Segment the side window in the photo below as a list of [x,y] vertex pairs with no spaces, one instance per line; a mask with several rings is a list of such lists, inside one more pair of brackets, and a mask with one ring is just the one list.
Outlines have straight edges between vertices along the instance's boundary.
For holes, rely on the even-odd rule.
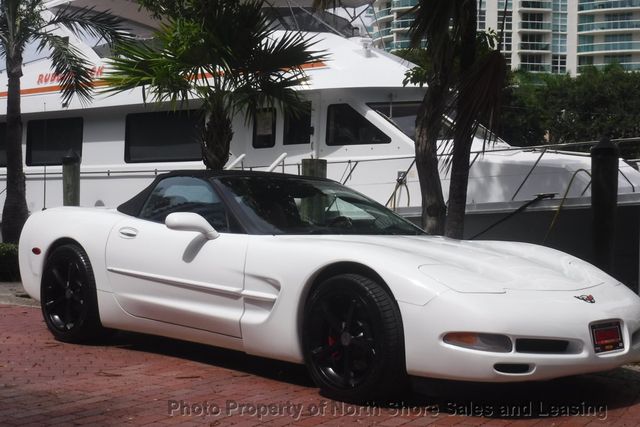
[[203,216],[217,231],[224,232],[229,231],[228,219],[223,204],[208,182],[194,177],[170,177],[159,182],[145,203],[139,216],[140,218],[156,222],[164,222],[168,215],[175,212],[192,212]]
[[327,133],[326,142],[328,146],[371,144],[384,144],[392,142],[390,137],[389,137],[376,127],[348,104],[336,104],[328,106],[327,125]]
[[128,114],[126,118],[125,145],[125,162],[130,163],[166,161],[185,161],[200,160],[202,156],[200,141],[200,131],[202,127],[202,116],[194,110],[176,112],[168,111]]
[[253,131],[253,139],[252,144],[255,149],[275,147],[276,129],[276,113],[275,109],[264,109],[257,112],[254,122]]
[[29,120],[27,128],[26,164],[30,166],[61,165],[63,157],[67,154],[69,150],[74,150],[80,157],[82,153],[83,125],[83,118],[66,118],[62,119]]
[[310,144],[310,138],[312,133],[311,118],[311,102],[306,102],[304,108],[304,110],[294,117],[285,116],[284,121],[284,145]]

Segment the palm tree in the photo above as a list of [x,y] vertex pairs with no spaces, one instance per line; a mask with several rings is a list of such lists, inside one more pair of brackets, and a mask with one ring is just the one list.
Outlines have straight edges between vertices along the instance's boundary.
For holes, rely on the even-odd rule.
[[[410,30],[413,45],[417,47],[425,38],[427,43],[426,52],[431,68],[426,77],[428,87],[417,118],[416,147],[416,163],[423,195],[423,224],[429,232],[461,239],[463,234],[469,167],[469,156],[472,143],[481,121],[492,130],[497,124],[500,98],[507,72],[506,63],[499,50],[500,42],[496,43],[495,47],[480,55],[482,43],[488,41],[486,36],[477,37],[477,0],[420,0],[414,9],[415,19]],[[451,171],[448,207],[445,222],[445,211],[438,171],[437,147],[438,137],[442,130],[443,120],[447,115],[453,118],[447,129],[453,140],[453,147],[446,147],[451,155],[445,158]],[[493,133],[486,133],[485,137],[490,138]]]
[[228,161],[230,144],[233,136],[232,117],[241,111],[249,121],[260,109],[278,106],[286,114],[298,114],[306,105],[294,89],[305,81],[304,65],[321,60],[323,55],[309,50],[314,43],[299,33],[287,33],[277,39],[272,27],[262,12],[263,0],[251,0],[240,2],[233,0],[191,0],[183,2],[142,0],[141,4],[158,16],[166,18],[157,33],[154,45],[128,43],[121,46],[106,77],[109,92],[121,92],[142,86],[144,96],[158,102],[166,102],[177,108],[192,99],[200,99],[206,117],[201,140],[203,160],[208,169],[221,169]]
[[4,242],[16,243],[28,215],[26,200],[21,143],[22,135],[20,80],[22,76],[23,53],[28,44],[36,44],[39,51],[49,50],[53,71],[61,77],[62,101],[66,103],[76,94],[83,101],[88,101],[92,94],[92,65],[77,48],[68,42],[68,38],[60,34],[57,29],[63,26],[76,35],[87,35],[91,37],[103,38],[107,43],[113,44],[126,39],[128,35],[121,25],[120,20],[106,12],[97,12],[92,9],[64,6],[53,12],[46,11],[45,0],[0,0],[0,54],[5,57],[8,86],[6,122],[7,181],[6,198],[2,216],[2,236]]

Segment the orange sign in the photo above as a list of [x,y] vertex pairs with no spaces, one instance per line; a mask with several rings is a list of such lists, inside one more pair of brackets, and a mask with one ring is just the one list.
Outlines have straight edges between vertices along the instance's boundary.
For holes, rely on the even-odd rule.
[[[36,85],[46,85],[60,83],[64,76],[63,74],[49,73],[40,73],[37,78]],[[100,66],[98,67],[93,67],[91,71],[91,78],[98,78],[102,76],[104,72],[104,66]]]

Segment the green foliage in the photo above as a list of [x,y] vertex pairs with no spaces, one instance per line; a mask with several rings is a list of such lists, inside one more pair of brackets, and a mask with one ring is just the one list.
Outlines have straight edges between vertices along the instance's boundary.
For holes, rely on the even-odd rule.
[[[508,143],[525,146],[545,144],[545,133],[549,143],[567,143],[599,140],[603,136],[614,138],[627,138],[640,136],[640,73],[625,72],[619,65],[612,65],[602,70],[592,67],[584,69],[582,74],[574,78],[564,75],[514,73],[511,78],[511,85],[505,89],[506,99],[503,109],[503,125],[499,133]],[[636,157],[638,153],[634,149],[626,151],[626,155]]]
[[[164,23],[156,34],[155,46],[136,43],[121,44],[105,79],[108,84],[107,92],[120,92],[141,87],[145,97],[157,102],[170,102],[175,108],[191,99],[203,100],[203,109],[208,118],[207,127],[226,125],[234,114],[244,111],[248,122],[259,109],[277,106],[286,114],[297,115],[304,107],[303,100],[294,88],[304,83],[306,76],[304,66],[324,59],[324,54],[311,49],[316,43],[302,34],[291,32],[281,37],[274,37],[275,30],[262,12],[263,1],[212,0],[154,1],[140,0],[140,4],[158,16],[164,16]],[[215,139],[216,133],[203,132],[203,145],[206,165],[211,168],[221,168],[228,158],[228,145],[232,132],[229,128],[223,139]],[[206,153],[221,149],[225,154],[208,158]]]
[[104,40],[111,45],[129,39],[130,36],[122,24],[122,20],[106,12],[98,12],[91,8],[78,8],[67,4],[58,8],[53,15],[46,13],[45,0],[14,1],[3,1],[0,10],[0,52],[9,62],[19,60],[16,66],[22,66],[22,54],[28,43],[36,41],[38,51],[50,48],[53,71],[59,76],[63,103],[68,102],[75,94],[83,101],[90,101],[92,94],[92,65],[82,52],[68,42],[67,38],[54,32],[57,27],[62,25],[77,36],[86,35]]
[[20,275],[18,263],[18,247],[16,244],[4,243],[0,243],[0,281],[20,281]]

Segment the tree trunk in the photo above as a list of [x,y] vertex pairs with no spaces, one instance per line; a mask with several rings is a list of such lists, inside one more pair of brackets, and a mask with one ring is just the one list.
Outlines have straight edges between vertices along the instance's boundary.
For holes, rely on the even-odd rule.
[[442,119],[447,90],[446,85],[430,82],[425,97],[418,111],[416,123],[416,138],[415,142],[416,164],[422,196],[422,225],[426,232],[433,235],[443,235],[445,229],[446,211],[446,206],[444,201],[438,167],[437,148],[438,137],[442,126]]
[[[456,132],[454,134],[454,140],[452,156],[450,185],[445,235],[449,237],[459,239],[463,239],[469,171],[469,159],[474,133],[476,117],[464,117],[465,111],[469,111],[468,106],[475,101],[469,93],[470,89],[467,85],[462,85],[457,100]],[[465,0],[462,5],[462,11],[464,26],[460,49],[460,59],[461,81],[465,80],[465,75],[473,68],[476,57],[477,11],[477,0]]]
[[201,144],[202,148],[203,161],[207,169],[216,170],[222,170],[229,159],[231,141],[233,137],[232,121],[223,104],[212,100],[207,105],[209,106],[205,122]]
[[6,122],[7,180],[6,197],[2,215],[2,237],[4,242],[11,243],[17,243],[28,214],[26,199],[25,177],[23,169],[22,142],[22,128],[20,98],[20,79],[22,75],[22,54],[16,54],[12,55],[7,51],[6,63],[7,67],[8,85]]

